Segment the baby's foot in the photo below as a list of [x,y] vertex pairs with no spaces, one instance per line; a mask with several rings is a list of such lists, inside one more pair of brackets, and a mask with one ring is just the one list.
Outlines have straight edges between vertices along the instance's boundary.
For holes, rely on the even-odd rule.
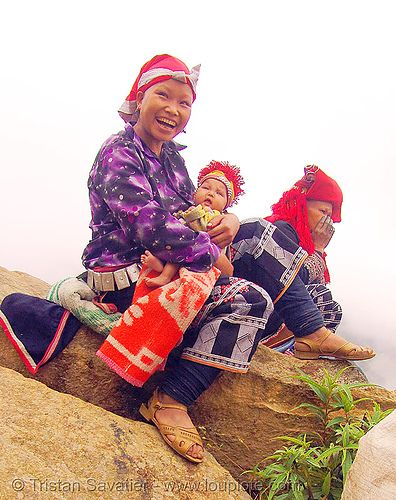
[[159,275],[159,276],[152,278],[146,278],[145,281],[146,285],[151,288],[160,287],[165,285],[169,283],[171,280],[168,276],[164,275]]
[[[161,260],[154,256],[150,251],[146,250],[144,254],[142,254],[140,259],[142,264],[147,265],[145,266],[156,271],[160,273],[163,270],[164,266]],[[159,285],[154,285],[157,286],[161,286]]]

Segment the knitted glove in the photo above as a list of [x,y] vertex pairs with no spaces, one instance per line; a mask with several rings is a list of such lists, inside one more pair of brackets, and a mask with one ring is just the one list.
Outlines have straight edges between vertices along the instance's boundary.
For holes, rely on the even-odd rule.
[[70,277],[52,285],[47,295],[47,300],[55,303],[70,311],[73,315],[85,325],[89,327],[96,332],[106,336],[115,325],[121,316],[119,312],[111,314],[107,314],[91,301],[96,296],[95,292],[91,290],[85,282],[74,277]]

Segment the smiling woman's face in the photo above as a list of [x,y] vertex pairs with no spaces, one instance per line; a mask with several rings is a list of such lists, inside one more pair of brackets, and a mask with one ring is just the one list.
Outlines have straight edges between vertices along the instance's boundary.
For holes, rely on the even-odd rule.
[[309,227],[312,232],[320,221],[324,216],[329,216],[331,217],[333,209],[332,203],[327,201],[312,200],[306,199],[307,209],[307,214]]
[[171,140],[179,133],[183,130],[190,117],[193,98],[193,94],[189,85],[173,79],[169,79],[149,87],[144,93],[139,92],[137,96],[137,104],[140,109],[139,119],[134,127],[135,131],[143,141],[153,152],[159,156],[163,142]]

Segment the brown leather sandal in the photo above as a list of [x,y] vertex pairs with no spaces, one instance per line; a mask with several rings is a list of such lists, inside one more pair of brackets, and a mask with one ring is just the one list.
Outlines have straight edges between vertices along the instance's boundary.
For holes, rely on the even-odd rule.
[[[353,343],[347,341],[337,349],[331,352],[322,350],[321,347],[324,342],[332,333],[331,331],[327,331],[322,337],[317,340],[313,340],[305,338],[296,338],[295,346],[294,347],[295,357],[305,360],[318,359],[322,356],[330,357],[334,357],[338,359],[354,361],[365,360],[370,359],[376,355],[372,350],[371,352],[366,348],[352,344]],[[298,349],[298,344],[304,344],[310,348],[306,351]]]
[[[155,416],[156,411],[162,409],[178,409],[187,412],[187,407],[180,404],[169,404],[161,403],[158,398],[158,389],[156,389],[152,397],[149,401],[147,405],[142,404],[139,410],[140,414],[149,422],[153,422],[158,429],[165,442],[175,451],[188,460],[194,463],[200,463],[203,459],[193,457],[187,454],[188,450],[195,444],[200,445],[203,449],[203,445],[200,436],[195,428],[186,428],[179,426],[172,426],[159,423]],[[167,436],[174,434],[175,438],[172,442]]]

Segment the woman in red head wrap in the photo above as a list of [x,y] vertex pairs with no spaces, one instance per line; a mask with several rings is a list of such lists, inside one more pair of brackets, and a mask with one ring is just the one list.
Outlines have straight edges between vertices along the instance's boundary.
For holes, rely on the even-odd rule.
[[343,194],[338,184],[315,165],[310,165],[305,168],[305,175],[288,191],[284,192],[280,200],[272,206],[272,215],[265,218],[281,229],[307,251],[310,256],[306,265],[310,269],[309,283],[315,282],[324,283],[329,283],[329,274],[324,259],[325,255],[324,251],[334,234],[333,222],[341,222],[341,208],[343,200]]
[[[334,333],[342,318],[342,310],[340,305],[333,300],[331,292],[325,285],[331,281],[325,259],[325,250],[335,232],[333,223],[341,221],[341,208],[343,200],[343,194],[338,184],[315,165],[308,165],[304,170],[304,176],[289,190],[283,193],[279,201],[272,206],[272,215],[265,218],[308,252],[308,256],[300,273],[309,293],[323,316],[325,326]],[[279,317],[275,323],[275,314],[271,319],[278,327],[278,334],[264,341],[265,345],[272,346],[282,352],[293,353],[294,338],[292,332],[285,327]]]

